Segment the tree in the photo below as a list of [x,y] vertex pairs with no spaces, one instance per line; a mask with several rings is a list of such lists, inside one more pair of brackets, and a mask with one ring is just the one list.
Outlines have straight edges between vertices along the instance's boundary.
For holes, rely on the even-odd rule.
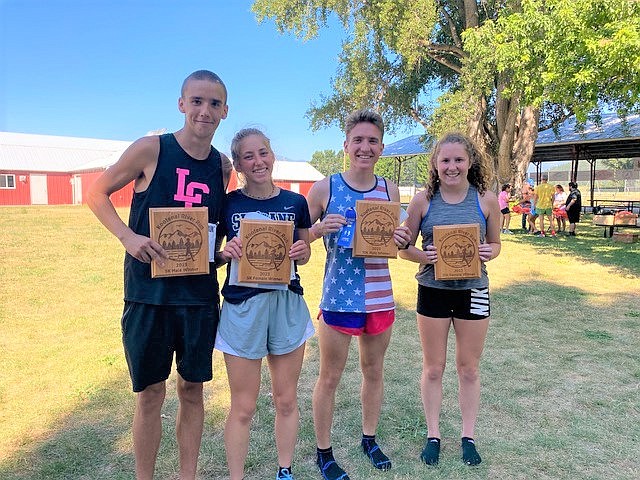
[[325,150],[317,151],[312,155],[312,159],[309,163],[321,173],[326,176],[343,171],[344,157],[343,151],[336,151],[329,149]]
[[[341,123],[349,112],[364,105],[374,106],[385,118],[390,131],[417,122],[431,135],[437,137],[446,130],[455,129],[466,131],[490,160],[489,165],[495,184],[512,183],[519,186],[524,179],[539,130],[553,128],[574,114],[580,124],[591,118],[597,122],[603,108],[612,108],[622,115],[638,110],[640,103],[640,2],[633,0],[504,0],[499,2],[483,0],[255,0],[253,7],[259,21],[272,18],[280,32],[292,32],[303,40],[315,37],[333,14],[344,25],[346,34],[336,76],[333,80],[332,93],[311,106],[308,113],[312,129]],[[428,92],[441,90],[437,106],[429,104]]]
[[[427,184],[429,169],[429,157],[426,155],[417,155],[409,157],[386,157],[379,160],[374,170],[376,174],[388,178],[402,186],[422,187]],[[400,177],[398,181],[398,171],[400,171]]]
[[603,161],[604,166],[609,169],[616,171],[619,170],[626,170],[633,169],[634,162],[633,159],[627,158],[625,159],[608,159]]

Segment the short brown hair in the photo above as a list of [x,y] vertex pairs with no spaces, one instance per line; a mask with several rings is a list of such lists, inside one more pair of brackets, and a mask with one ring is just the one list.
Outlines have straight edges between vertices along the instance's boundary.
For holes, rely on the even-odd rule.
[[355,126],[360,123],[370,123],[376,126],[381,131],[380,140],[382,140],[384,135],[384,122],[381,116],[375,111],[367,109],[361,109],[351,113],[347,118],[345,122],[345,133],[347,137]]
[[223,88],[225,96],[225,104],[227,100],[227,91],[226,87],[224,83],[218,75],[208,70],[197,70],[189,75],[183,82],[181,89],[181,97],[185,98],[184,97],[186,87],[188,83],[192,80],[203,80],[211,82],[220,84]]

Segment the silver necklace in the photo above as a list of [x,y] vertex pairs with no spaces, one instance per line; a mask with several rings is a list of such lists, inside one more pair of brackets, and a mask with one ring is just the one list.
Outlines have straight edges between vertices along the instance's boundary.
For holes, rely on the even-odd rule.
[[244,195],[250,198],[258,200],[264,200],[270,198],[274,195],[276,188],[275,184],[271,184],[272,187],[270,193],[265,196],[260,196],[249,194],[246,189],[244,186],[241,190]]

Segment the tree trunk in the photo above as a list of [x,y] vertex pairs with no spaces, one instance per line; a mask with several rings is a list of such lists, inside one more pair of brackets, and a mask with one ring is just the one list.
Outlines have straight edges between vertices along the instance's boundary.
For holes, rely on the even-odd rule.
[[497,165],[495,156],[492,151],[492,143],[491,136],[485,130],[485,123],[488,105],[485,97],[483,96],[475,100],[475,105],[470,105],[474,112],[473,116],[468,124],[468,135],[473,142],[485,164],[489,178],[489,183],[488,188],[495,190]]
[[511,162],[514,177],[511,183],[516,187],[515,191],[520,192],[522,184],[525,180],[528,167],[533,154],[538,134],[539,120],[539,110],[531,106],[527,106],[523,110],[518,122],[517,135],[514,144]]
[[503,102],[498,98],[498,103],[505,103],[505,108],[495,110],[500,114],[496,117],[496,122],[499,126],[498,130],[499,134],[498,142],[499,146],[497,156],[497,180],[498,186],[507,183],[513,184],[514,176],[514,167],[512,163],[512,155],[517,133],[516,125],[519,112],[519,102],[517,98],[513,98]]

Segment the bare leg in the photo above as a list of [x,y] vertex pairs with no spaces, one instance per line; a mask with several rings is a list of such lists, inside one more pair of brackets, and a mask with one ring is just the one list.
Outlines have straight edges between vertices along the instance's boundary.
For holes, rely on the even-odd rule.
[[248,450],[250,426],[256,407],[260,384],[260,378],[261,360],[251,360],[224,353],[231,395],[231,407],[227,419],[224,432],[224,437],[227,461],[231,480],[242,480],[244,473],[244,465]]
[[439,427],[439,419],[442,402],[442,379],[446,363],[448,333],[451,323],[450,319],[428,317],[418,314],[417,319],[423,354],[423,367],[421,379],[421,394],[428,432],[426,437],[434,437],[441,438]]
[[456,364],[459,382],[459,401],[462,417],[462,437],[474,437],[475,426],[479,408],[480,396],[480,383],[479,364],[489,323],[489,318],[481,320],[464,320],[454,319],[453,323],[456,336]]
[[544,214],[540,214],[539,217],[539,229],[542,235],[543,234],[545,233],[544,222],[545,215]]
[[318,327],[320,354],[320,370],[313,394],[313,412],[315,433],[318,447],[324,449],[331,447],[331,430],[335,405],[335,394],[346,363],[351,336],[339,332],[326,325],[321,317]]
[[299,426],[299,412],[297,400],[297,388],[303,360],[305,346],[303,345],[286,355],[268,355],[268,362],[271,376],[273,399],[276,413],[275,418],[275,429],[276,445],[278,456],[278,466],[285,467],[291,467]]
[[203,429],[204,416],[203,393],[203,384],[186,381],[178,374],[177,387],[177,391],[179,402],[176,424],[176,435],[179,448],[180,462],[180,471],[179,476],[180,480],[190,480],[195,479]]
[[137,393],[135,410],[133,422],[133,432],[136,478],[140,480],[152,480],[162,432],[161,419],[161,408],[165,399],[166,386],[164,381],[146,387],[142,392]]
[[362,419],[363,433],[366,435],[375,435],[379,420],[383,397],[384,384],[383,379],[383,371],[384,357],[391,337],[392,327],[378,335],[363,335],[359,337],[359,343],[360,361],[363,379],[361,389]]

